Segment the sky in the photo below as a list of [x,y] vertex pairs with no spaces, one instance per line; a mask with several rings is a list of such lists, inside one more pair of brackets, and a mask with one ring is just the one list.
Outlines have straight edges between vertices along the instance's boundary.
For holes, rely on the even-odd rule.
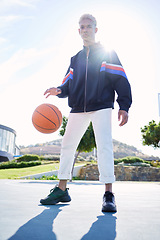
[[33,126],[31,121],[33,112],[37,106],[43,103],[50,103],[57,106],[64,116],[68,116],[70,109],[67,103],[67,99],[62,99],[52,96],[46,99],[43,94],[47,88],[60,85],[65,75],[70,63],[70,58],[83,48],[83,43],[78,32],[78,22],[81,15],[85,13],[90,13],[96,17],[98,24],[98,31],[96,35],[96,41],[100,41],[104,45],[106,49],[115,49],[124,68],[132,89],[133,103],[129,112],[129,121],[124,127],[119,127],[118,118],[118,105],[116,102],[112,117],[113,125],[113,138],[124,143],[135,146],[144,153],[151,155],[160,156],[160,150],[156,150],[151,147],[143,146],[141,133],[140,129],[146,125],[152,120],[159,121],[158,95],[160,91],[159,69],[160,57],[160,22],[159,20],[160,4],[159,0],[96,0],[19,0],[0,0],[0,124],[13,128],[17,132],[16,141],[17,145],[27,145],[47,142],[55,139],[60,138],[58,131],[52,134],[43,134],[37,131]]

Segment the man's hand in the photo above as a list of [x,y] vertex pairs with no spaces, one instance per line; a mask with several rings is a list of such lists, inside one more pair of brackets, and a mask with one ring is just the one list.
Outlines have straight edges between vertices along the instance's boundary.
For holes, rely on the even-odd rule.
[[50,95],[51,95],[55,96],[61,93],[61,89],[52,87],[52,88],[47,89],[44,93],[44,96],[45,94],[47,99]]
[[125,125],[128,121],[128,113],[127,112],[123,110],[119,110],[118,115],[118,121],[120,121],[119,127],[120,126],[121,126]]

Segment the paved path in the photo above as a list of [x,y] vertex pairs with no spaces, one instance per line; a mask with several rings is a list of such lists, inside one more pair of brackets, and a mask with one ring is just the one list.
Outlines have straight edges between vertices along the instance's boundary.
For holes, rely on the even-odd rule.
[[0,180],[0,240],[87,240],[160,240],[160,183],[132,182],[116,182],[114,185],[114,191],[118,208],[118,212],[114,214],[109,213],[103,214],[101,211],[102,199],[104,187],[101,183],[97,182],[76,181],[69,184],[69,190],[72,200],[70,204],[61,204],[53,206],[43,206],[39,204],[39,199],[48,195],[50,189],[57,183],[56,181],[16,180]]

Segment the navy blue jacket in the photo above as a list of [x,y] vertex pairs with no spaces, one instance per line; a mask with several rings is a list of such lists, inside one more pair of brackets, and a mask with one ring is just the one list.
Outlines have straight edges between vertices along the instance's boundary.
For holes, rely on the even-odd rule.
[[117,55],[114,51],[110,52],[106,52],[101,44],[96,44],[89,47],[89,53],[87,57],[87,48],[85,47],[74,56],[71,58],[71,62],[66,75],[61,86],[57,87],[61,89],[62,93],[56,96],[61,98],[68,97],[68,103],[71,108],[71,113],[87,112],[99,110],[107,108],[114,108],[115,90],[118,96],[117,101],[119,105],[120,110],[124,110],[128,112],[129,108],[131,105],[132,101],[130,84],[129,83],[126,75]]

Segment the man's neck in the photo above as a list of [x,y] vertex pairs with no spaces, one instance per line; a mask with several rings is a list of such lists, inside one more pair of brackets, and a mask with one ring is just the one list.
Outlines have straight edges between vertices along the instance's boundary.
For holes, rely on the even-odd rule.
[[85,41],[83,42],[85,47],[88,47],[95,44],[96,42],[95,41],[91,42],[87,41]]

